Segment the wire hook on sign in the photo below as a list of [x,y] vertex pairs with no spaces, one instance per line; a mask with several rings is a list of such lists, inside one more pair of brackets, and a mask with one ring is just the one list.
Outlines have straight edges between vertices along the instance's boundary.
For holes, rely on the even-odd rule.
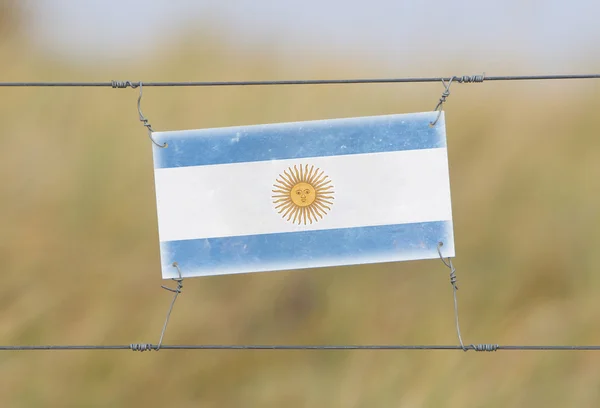
[[460,83],[482,83],[485,79],[485,73],[481,75],[474,75],[470,76],[466,75],[458,77],[456,76],[450,77],[447,84],[445,79],[441,77],[441,81],[445,88],[434,110],[438,112],[437,118],[433,122],[429,122],[431,127],[435,126],[439,119],[441,115],[443,105],[450,94],[450,87],[453,81]]
[[443,242],[439,242],[437,246],[437,250],[440,258],[444,265],[450,269],[450,282],[453,288],[455,321],[458,339],[461,347],[463,351],[473,350],[480,352],[492,352],[499,349],[499,345],[495,344],[472,344],[465,346],[463,342],[460,330],[458,309],[457,294],[458,288],[457,283],[456,270],[452,263],[451,258],[448,257],[446,262],[443,257],[441,251],[441,247],[443,246]]
[[141,352],[154,350],[155,351],[159,351],[161,348],[163,340],[165,334],[172,310],[179,294],[181,293],[183,286],[183,278],[180,269],[176,261],[171,265],[176,268],[178,272],[178,278],[171,278],[177,283],[177,287],[173,289],[163,285],[160,287],[174,293],[174,295],[167,313],[165,321],[163,326],[158,344],[154,345],[149,343],[134,343],[130,344],[128,348],[133,351],[137,351]]
[[147,118],[143,114],[141,108],[141,101],[143,94],[143,84],[141,81],[137,83],[130,81],[118,81],[112,80],[111,83],[112,88],[116,88],[123,89],[129,87],[133,89],[139,87],[139,96],[137,102],[137,104],[139,119],[147,129],[150,140],[157,146],[162,148],[166,148],[169,144],[165,143],[162,145],[158,144],[152,137],[153,130]]
[[165,332],[166,330],[173,307],[178,296],[180,294],[183,287],[183,280],[180,269],[176,261],[171,265],[176,268],[178,272],[178,278],[173,278],[174,281],[177,282],[177,287],[174,289],[161,285],[163,289],[173,292],[174,294],[170,307],[168,311],[158,344],[156,348],[157,351],[160,350]]
[[436,118],[433,122],[429,122],[431,127],[435,126],[439,119],[441,115],[442,111],[443,103],[446,102],[447,97],[450,95],[450,86],[455,77],[451,77],[448,83],[446,84],[445,80],[441,79],[442,84],[444,85],[445,89],[440,98],[439,101],[434,110],[438,112],[438,114]]
[[143,86],[141,80],[139,83],[139,95],[137,103],[138,111],[139,115],[139,119],[147,129],[148,131],[148,135],[151,141],[157,146],[162,148],[166,148],[169,144],[165,143],[162,145],[158,144],[153,138],[152,136],[153,130],[150,123],[149,124],[148,120],[143,114],[141,110],[141,102],[143,91]]
[[460,331],[458,313],[457,292],[458,288],[457,283],[456,270],[454,267],[450,258],[448,258],[448,261],[444,260],[441,251],[441,247],[443,246],[443,242],[439,242],[437,246],[437,250],[440,258],[446,267],[450,268],[450,282],[453,288],[454,303],[455,319],[457,333],[460,345],[463,350],[466,351],[462,338]]

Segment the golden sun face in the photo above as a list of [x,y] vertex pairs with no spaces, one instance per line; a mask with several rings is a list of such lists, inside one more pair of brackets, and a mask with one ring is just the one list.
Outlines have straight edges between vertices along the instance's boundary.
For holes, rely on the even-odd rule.
[[280,175],[273,186],[273,202],[277,211],[288,221],[299,224],[304,224],[316,222],[331,210],[334,190],[329,178],[320,169],[307,165],[294,166],[287,169]]
[[301,207],[310,206],[315,200],[315,191],[313,187],[309,184],[304,182],[300,182],[292,187],[290,194],[291,199],[293,203]]

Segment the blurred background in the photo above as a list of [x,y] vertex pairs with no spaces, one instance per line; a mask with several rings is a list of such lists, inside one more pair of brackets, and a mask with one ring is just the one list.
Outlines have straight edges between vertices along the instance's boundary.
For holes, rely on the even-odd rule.
[[[301,79],[420,76],[600,73],[598,1],[507,1],[490,3],[374,0],[368,1],[150,1],[0,0],[0,81],[145,81]],[[161,289],[158,240],[151,145],[136,112],[137,90],[102,88],[0,88],[0,265],[0,345],[157,343],[172,294]],[[600,257],[600,192],[597,179],[600,174],[600,80],[456,83],[445,106],[456,243],[461,325],[464,343],[535,344],[600,344]],[[325,351],[163,351],[157,352],[104,351],[0,352],[0,406],[221,407],[225,406],[296,407],[591,407],[600,405],[599,352]],[[457,344],[448,269],[439,260],[186,279],[164,340],[165,344]],[[157,131],[428,111],[433,110],[443,90],[442,84],[415,84],[194,88],[145,88],[142,110]]]

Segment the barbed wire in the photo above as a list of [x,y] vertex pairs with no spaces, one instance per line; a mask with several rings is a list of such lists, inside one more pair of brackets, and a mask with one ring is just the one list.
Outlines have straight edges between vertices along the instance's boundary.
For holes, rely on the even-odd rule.
[[0,87],[87,87],[136,88],[141,84],[146,87],[199,87],[222,86],[258,86],[281,85],[311,85],[356,84],[395,83],[419,83],[449,81],[461,83],[480,83],[486,81],[511,81],[536,80],[596,79],[600,79],[600,74],[573,74],[543,75],[487,76],[483,75],[471,75],[440,77],[414,77],[380,78],[331,79],[297,80],[267,80],[245,81],[178,81],[156,82],[128,81],[92,82],[0,82]]

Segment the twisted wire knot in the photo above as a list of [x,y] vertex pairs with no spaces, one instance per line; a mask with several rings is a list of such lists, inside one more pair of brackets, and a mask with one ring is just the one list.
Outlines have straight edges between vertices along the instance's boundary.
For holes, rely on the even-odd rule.
[[466,352],[469,348],[479,352],[494,352],[498,350],[499,346],[498,344],[471,344],[469,347],[464,349]]
[[457,281],[456,269],[453,264],[451,260],[452,259],[448,259],[448,266],[450,270],[449,276],[451,285],[455,291],[458,290]]
[[112,88],[119,88],[121,89],[129,87],[136,89],[139,85],[139,83],[135,83],[130,81],[120,81],[112,80],[111,83]]
[[161,289],[162,288],[171,292],[178,294],[182,292],[183,284],[183,280],[180,276],[180,278],[175,278],[171,280],[175,280],[173,281],[177,282],[177,287],[173,289],[174,288],[170,288],[164,285],[161,285]]
[[470,76],[466,75],[459,77],[454,77],[454,81],[458,82],[459,83],[480,83],[484,81],[485,79],[485,74],[481,74],[483,75],[474,75]]
[[151,136],[152,131],[153,133],[152,125],[150,124],[148,119],[142,115],[141,116],[141,111],[139,119],[142,123],[144,127],[146,127],[149,133],[149,136]]
[[436,108],[436,110],[444,103],[445,103],[447,98],[450,96],[450,91],[448,86],[443,92],[439,100],[438,105]]
[[450,282],[454,289],[458,290],[457,281],[456,270],[453,265],[451,265],[450,278]]
[[161,284],[161,288],[172,292],[178,294],[182,292],[183,284],[183,278],[181,274],[181,270],[177,262],[173,262],[172,266],[176,268],[178,273],[178,278],[173,278],[171,279],[177,283],[177,287],[175,289],[167,287],[168,286],[162,285]]
[[133,351],[139,351],[141,352],[153,350],[155,349],[153,345],[151,344],[147,344],[141,343],[137,344],[133,343],[134,344],[130,344],[130,349]]

